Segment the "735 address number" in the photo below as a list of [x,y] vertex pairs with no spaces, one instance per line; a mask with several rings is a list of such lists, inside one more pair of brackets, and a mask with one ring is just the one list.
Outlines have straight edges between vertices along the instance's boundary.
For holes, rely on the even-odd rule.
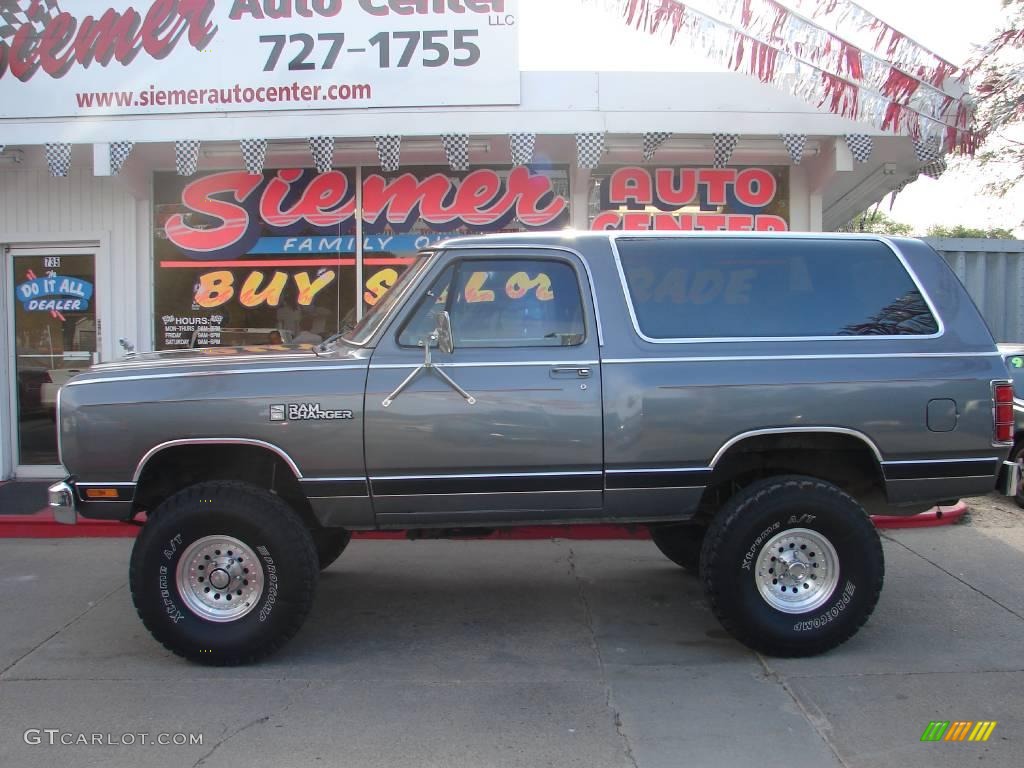
[[[368,46],[378,51],[379,68],[408,68],[420,52],[419,62],[425,67],[442,67],[451,62],[455,67],[471,67],[481,59],[480,46],[470,38],[479,36],[479,30],[443,30],[380,32],[369,39]],[[260,43],[272,46],[263,69],[264,72],[276,71],[287,46],[294,55],[287,64],[287,69],[292,71],[315,70],[330,70],[334,68],[342,54],[364,54],[368,50],[364,47],[345,48],[345,33],[338,32],[313,35],[304,33],[288,35],[260,35]],[[314,51],[321,52],[326,48],[326,54],[318,61],[311,61]],[[398,55],[397,62],[393,62],[393,50]]]

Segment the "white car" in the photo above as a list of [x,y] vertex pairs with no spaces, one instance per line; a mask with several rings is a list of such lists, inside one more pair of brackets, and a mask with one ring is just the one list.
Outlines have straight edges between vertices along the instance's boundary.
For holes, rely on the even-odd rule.
[[40,391],[40,399],[42,407],[55,417],[58,391],[64,384],[74,376],[87,370],[91,367],[87,364],[79,367],[48,369],[47,374],[49,380],[42,383]]

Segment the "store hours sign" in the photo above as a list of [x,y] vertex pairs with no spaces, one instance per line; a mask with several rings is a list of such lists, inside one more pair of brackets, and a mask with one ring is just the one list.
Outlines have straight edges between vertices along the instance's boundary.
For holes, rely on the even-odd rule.
[[155,114],[419,106],[518,104],[520,97],[518,58],[518,0],[83,0],[5,0],[0,6],[0,118]]

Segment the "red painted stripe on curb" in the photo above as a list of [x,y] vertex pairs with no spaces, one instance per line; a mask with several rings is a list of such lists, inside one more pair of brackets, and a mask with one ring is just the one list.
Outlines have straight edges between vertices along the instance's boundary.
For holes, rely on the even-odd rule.
[[[49,508],[30,515],[0,515],[0,538],[70,538],[135,537],[140,529],[138,525],[113,521],[79,519],[77,525],[64,525],[55,521]],[[651,538],[645,525],[626,525],[594,524],[566,526],[531,526],[502,530],[486,536],[465,538],[500,540],[542,540],[549,539],[590,540],[641,540]],[[873,516],[872,520],[879,529],[920,528],[950,525],[960,520],[968,510],[967,505],[962,501],[952,507],[937,507],[933,510],[910,516]],[[372,540],[405,540],[405,532],[369,531],[354,533],[354,538]]]

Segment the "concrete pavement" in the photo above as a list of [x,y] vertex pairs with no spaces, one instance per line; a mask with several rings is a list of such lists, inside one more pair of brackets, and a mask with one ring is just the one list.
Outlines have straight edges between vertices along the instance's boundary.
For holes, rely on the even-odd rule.
[[[717,766],[1020,766],[1024,757],[1024,519],[1012,504],[984,500],[965,526],[884,533],[888,580],[875,616],[858,636],[836,651],[814,659],[780,660],[756,656],[725,635],[705,606],[698,582],[673,566],[646,541],[358,541],[323,575],[313,613],[301,633],[279,655],[253,668],[213,669],[191,665],[166,652],[148,636],[132,609],[126,583],[130,540],[3,540],[0,548],[0,767],[54,766],[367,766],[653,768]],[[920,743],[929,720],[995,720],[999,723],[988,743]],[[66,738],[97,733],[120,742],[128,734],[202,734],[201,746],[127,744],[48,745],[45,729],[58,729]],[[27,729],[38,729],[40,744],[26,744]]]

